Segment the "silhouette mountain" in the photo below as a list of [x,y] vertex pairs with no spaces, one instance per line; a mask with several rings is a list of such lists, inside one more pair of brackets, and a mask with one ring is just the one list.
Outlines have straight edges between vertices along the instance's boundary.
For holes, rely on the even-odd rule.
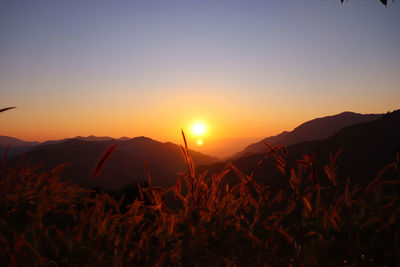
[[[160,186],[169,186],[175,183],[177,172],[186,171],[186,166],[179,146],[172,143],[162,143],[145,137],[112,139],[107,137],[97,137],[91,136],[82,138],[78,136],[77,138],[46,142],[39,144],[35,142],[24,142],[20,140],[6,137],[0,140],[10,140],[26,149],[25,145],[32,145],[27,152],[26,158],[31,159],[33,163],[43,163],[43,170],[49,170],[65,162],[74,162],[70,166],[66,166],[61,178],[70,180],[75,183],[85,184],[89,183],[91,172],[107,148],[113,143],[117,143],[117,147],[106,164],[98,179],[94,181],[94,185],[109,189],[118,189],[132,182],[146,180],[146,174],[144,163],[147,160],[153,183]],[[332,116],[316,119],[305,123],[296,128],[291,132],[285,132],[280,135],[266,139],[272,146],[287,143],[288,156],[286,160],[289,166],[296,167],[296,160],[301,159],[302,154],[308,154],[315,153],[317,169],[323,170],[323,166],[329,163],[329,152],[335,153],[341,149],[345,149],[338,160],[339,174],[362,182],[368,181],[375,177],[379,170],[392,161],[396,151],[400,151],[400,111],[395,111],[384,115],[375,114],[365,115],[347,112]],[[259,168],[255,168],[260,160],[264,158],[265,152],[256,154],[247,155],[233,160],[234,164],[248,174],[255,169],[256,180],[263,184],[267,184],[277,188],[284,188],[288,186],[288,176],[280,174],[275,165],[274,158],[268,158]],[[214,158],[197,152],[192,151],[191,155],[199,171],[208,170],[210,174],[220,171],[228,162],[221,162]],[[348,126],[343,125],[354,123],[357,121],[368,121]],[[319,173],[319,177],[325,177],[324,173]],[[333,136],[331,133],[341,127]],[[309,140],[311,137],[319,140]],[[235,175],[229,174],[231,178]],[[6,142],[0,143],[3,146]],[[292,143],[301,140],[297,143]]]
[[285,131],[275,136],[272,136],[264,139],[259,142],[249,145],[242,151],[235,154],[231,159],[237,159],[246,156],[255,154],[264,153],[267,151],[264,142],[265,142],[272,146],[278,145],[290,145],[306,141],[318,140],[322,140],[327,138],[338,132],[340,130],[347,126],[359,123],[371,121],[377,119],[383,115],[381,114],[361,114],[350,112],[344,112],[336,115],[313,119],[300,125],[290,132]]
[[70,140],[74,139],[86,141],[108,141],[112,140],[125,141],[131,139],[127,137],[122,137],[117,139],[107,136],[99,137],[92,135],[85,137],[81,136],[77,136],[72,138],[67,138],[56,140],[51,140],[40,142],[35,141],[33,142],[25,141],[15,138],[7,136],[0,136],[0,154],[3,154],[8,145],[10,145],[10,148],[8,152],[8,156],[13,157],[20,155],[25,152],[34,147],[34,146],[43,145],[56,144],[64,142]]
[[[307,141],[287,146],[286,148],[288,155],[286,159],[287,167],[296,168],[296,161],[302,158],[304,154],[310,155],[314,152],[316,160],[317,178],[323,180],[328,184],[328,179],[322,168],[329,163],[329,152],[334,154],[343,149],[337,161],[339,181],[344,184],[349,176],[352,182],[358,182],[365,185],[377,176],[378,172],[388,164],[393,162],[396,153],[400,153],[400,109],[386,114],[375,120],[348,126],[344,128],[332,136],[324,140]],[[273,188],[278,189],[288,189],[289,171],[284,176],[275,166],[276,160],[271,156],[265,159],[265,153],[261,153],[243,157],[232,161],[232,163],[245,173],[250,174],[254,169],[254,178],[262,184],[269,185]],[[197,171],[203,171],[207,169],[210,174],[216,173],[222,170],[229,162],[221,162],[206,166],[201,166]],[[228,182],[237,179],[233,173],[230,173],[227,178]],[[264,162],[256,169],[257,163],[264,158]]]
[[0,136],[0,153],[1,157],[2,157],[8,145],[10,146],[8,153],[8,157],[13,157],[19,155],[37,145],[41,143],[37,142],[34,142],[24,141],[16,138],[5,136]]
[[74,139],[78,140],[87,141],[104,141],[117,140],[114,138],[106,136],[100,137],[99,137],[92,135],[86,137],[78,136],[71,138],[67,138],[56,140],[50,140],[40,143],[40,145],[56,144],[64,142],[70,140]]
[[[66,167],[62,173],[62,178],[80,184],[88,184],[90,180],[90,174],[105,151],[112,143],[118,143],[116,148],[105,165],[98,179],[94,181],[93,185],[109,189],[118,189],[132,182],[147,180],[145,165],[146,160],[152,177],[153,184],[160,186],[169,186],[176,182],[176,173],[187,170],[181,150],[178,145],[171,143],[163,143],[144,137],[136,137],[138,138],[117,140],[91,141],[81,140],[80,138],[70,139],[63,142],[36,146],[27,152],[26,157],[31,160],[33,164],[43,164],[42,170],[50,170],[60,164],[68,162],[72,162],[72,164]],[[196,165],[210,164],[216,162],[216,159],[198,152],[190,151]],[[99,140],[96,138],[91,138],[91,140]]]
[[34,146],[39,144],[39,142],[34,142],[24,141],[16,138],[5,136],[0,136],[0,145],[2,146],[6,146],[8,145],[17,147],[24,146]]

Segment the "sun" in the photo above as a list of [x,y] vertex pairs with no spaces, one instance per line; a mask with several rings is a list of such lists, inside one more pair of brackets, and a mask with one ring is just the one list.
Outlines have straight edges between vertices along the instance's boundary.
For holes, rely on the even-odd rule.
[[198,137],[203,136],[206,131],[206,127],[204,123],[200,122],[195,122],[197,123],[193,124],[191,129],[193,134]]

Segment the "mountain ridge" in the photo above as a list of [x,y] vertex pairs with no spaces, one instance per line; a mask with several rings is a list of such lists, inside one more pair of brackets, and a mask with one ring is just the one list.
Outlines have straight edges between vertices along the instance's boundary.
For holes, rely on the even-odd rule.
[[[346,182],[347,178],[351,179],[352,183],[357,182],[364,186],[377,176],[379,171],[383,169],[386,165],[392,163],[397,153],[400,153],[400,109],[387,113],[375,120],[351,125],[344,128],[332,136],[322,140],[305,141],[287,146],[286,149],[287,152],[286,163],[290,168],[297,168],[297,161],[301,159],[303,155],[309,155],[314,154],[316,161],[317,177],[328,182],[326,175],[323,170],[325,166],[329,164],[329,153],[335,155],[338,151],[343,150],[337,160],[338,172],[338,176],[342,184]],[[265,158],[265,153],[244,156],[230,162],[243,172],[248,174],[254,171],[254,178],[261,184],[268,185],[272,188],[288,190],[288,180],[290,176],[290,170],[283,175],[276,167],[274,158],[271,156]],[[229,162],[225,161],[206,166],[199,167],[199,171],[207,170],[211,173],[217,173],[224,169]],[[227,177],[228,182],[235,178],[235,175],[231,173]],[[259,167],[255,168],[261,160],[265,161]]]
[[347,111],[332,115],[313,119],[305,122],[296,127],[291,131],[284,131],[277,135],[268,137],[258,142],[251,144],[241,151],[228,158],[232,160],[245,156],[267,152],[264,142],[265,142],[272,146],[278,145],[290,145],[306,141],[318,140],[322,140],[331,136],[340,130],[347,126],[359,123],[375,120],[384,115],[382,114],[363,114]]
[[[90,180],[90,175],[99,160],[109,146],[113,144],[117,144],[116,148],[105,165],[98,179],[94,181],[93,185],[108,189],[117,190],[130,183],[137,181],[144,181],[147,179],[145,165],[145,161],[148,164],[154,184],[158,186],[168,186],[176,181],[176,173],[186,171],[186,165],[179,146],[170,142],[160,142],[147,137],[140,136],[126,140],[117,140],[91,141],[76,139],[69,139],[60,143],[39,145],[34,147],[26,152],[25,158],[29,160],[34,164],[43,164],[42,171],[48,171],[63,163],[70,162],[74,162],[66,167],[62,173],[62,178],[78,184],[88,184]],[[218,161],[216,158],[191,150],[191,155],[195,163],[201,165],[214,163]],[[13,163],[17,163],[17,158],[14,158]]]

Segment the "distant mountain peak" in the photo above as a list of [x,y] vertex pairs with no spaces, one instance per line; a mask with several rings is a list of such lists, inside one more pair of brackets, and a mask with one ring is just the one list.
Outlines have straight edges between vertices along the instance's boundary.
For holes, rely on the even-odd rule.
[[328,117],[336,116],[346,114],[352,114],[363,115],[360,113],[358,113],[350,111],[344,111],[340,113],[339,114],[327,116]]
[[143,136],[137,136],[139,137],[135,137],[131,139],[130,140],[130,141],[137,142],[147,142],[162,143],[151,138]]
[[290,145],[306,141],[321,140],[328,138],[344,128],[351,125],[371,121],[380,118],[384,114],[362,114],[349,111],[346,111],[339,114],[316,118],[301,124],[289,132],[285,131],[275,136],[271,136],[264,139],[259,142],[250,145],[240,152],[234,155],[232,158],[238,158],[247,155],[262,153],[266,152],[265,142],[272,146],[279,145]]
[[[337,176],[343,185],[349,180],[353,184],[359,183],[363,186],[371,182],[382,168],[393,162],[393,160],[400,151],[400,110],[396,110],[385,114],[372,114],[378,115],[378,119],[371,119],[371,117],[367,116],[368,121],[353,124],[345,127],[329,137],[323,140],[306,141],[286,146],[287,153],[285,159],[287,170],[293,169],[297,169],[299,159],[304,155],[315,155],[315,163],[316,176],[321,182],[329,180],[324,171],[324,167],[330,162],[330,153],[336,153],[343,149],[337,161],[338,168]],[[271,156],[266,159],[264,152],[244,155],[230,160],[234,165],[244,173],[251,173],[257,165],[253,178],[262,185],[268,185],[270,188],[288,190],[288,175],[281,176],[280,172],[276,167],[275,159]],[[205,166],[199,170],[202,171],[207,170],[211,173],[217,173],[223,170],[228,162],[221,162],[209,166]],[[389,167],[381,177],[390,179],[396,177],[395,172]],[[226,179],[237,178],[232,175],[228,174]],[[259,165],[260,160],[263,160],[263,164]],[[366,115],[359,114],[361,117]]]
[[78,136],[73,139],[78,139],[86,141],[105,141],[114,140],[114,138],[106,136],[98,136],[90,135],[86,137]]
[[[71,161],[76,163],[63,171],[63,177],[77,183],[85,183],[88,181],[90,174],[98,159],[108,147],[110,142],[116,142],[118,145],[111,156],[109,161],[105,166],[96,183],[96,184],[105,188],[118,189],[135,180],[146,180],[146,175],[144,162],[148,162],[148,164],[154,184],[171,186],[175,181],[177,172],[186,171],[186,164],[181,151],[178,145],[171,143],[163,143],[144,136],[140,136],[128,140],[116,141],[102,141],[96,142],[86,140],[94,138],[77,138],[67,139],[63,142],[54,143],[38,146],[28,151],[26,157],[31,159],[35,163],[44,163],[44,166],[50,170],[59,164]],[[195,164],[202,165],[214,163],[217,159],[191,150],[191,155]]]
[[0,136],[0,144],[1,146],[5,146],[9,145],[13,147],[22,146],[33,146],[39,144],[39,142],[35,141],[24,141],[20,139],[12,137],[6,136]]

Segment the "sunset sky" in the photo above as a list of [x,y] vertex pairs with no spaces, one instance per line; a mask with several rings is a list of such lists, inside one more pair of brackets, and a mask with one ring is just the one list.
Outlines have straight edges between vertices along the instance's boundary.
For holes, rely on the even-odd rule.
[[207,152],[213,142],[238,138],[249,140],[274,135],[284,130],[291,130],[302,122],[315,118],[347,111],[363,113],[381,113],[400,108],[400,1],[389,2],[387,8],[376,0],[350,0],[344,4],[331,0],[304,0],[270,1],[260,0],[138,1],[31,1],[7,0],[0,3],[0,107],[15,106],[19,108],[0,114],[0,134],[27,140],[43,140],[90,135],[120,137],[146,136],[157,140],[181,143],[180,128],[189,131],[193,122],[202,121],[207,127],[201,149]]

